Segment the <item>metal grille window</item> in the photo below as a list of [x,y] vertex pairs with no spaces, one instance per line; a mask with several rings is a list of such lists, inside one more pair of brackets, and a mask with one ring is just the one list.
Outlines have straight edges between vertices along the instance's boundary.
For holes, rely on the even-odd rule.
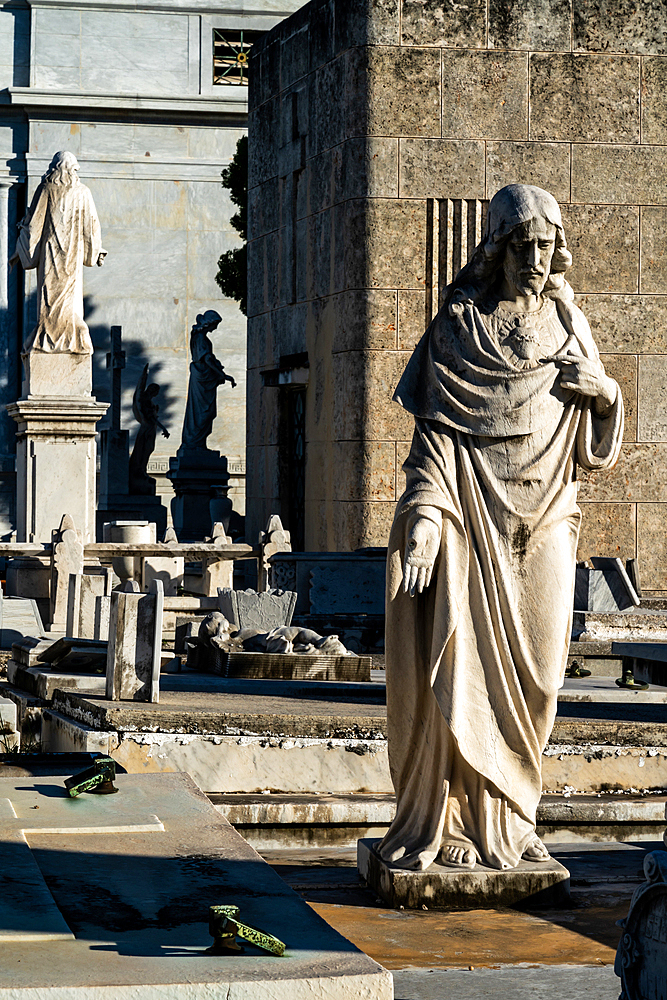
[[250,49],[253,43],[262,33],[254,31],[242,31],[213,28],[213,85],[233,85],[248,86],[248,61]]

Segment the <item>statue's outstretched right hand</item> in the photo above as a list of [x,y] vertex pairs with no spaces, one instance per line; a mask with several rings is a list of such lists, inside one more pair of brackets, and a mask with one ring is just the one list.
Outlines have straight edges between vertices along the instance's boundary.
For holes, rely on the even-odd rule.
[[427,518],[419,517],[409,531],[404,562],[403,591],[413,596],[420,593],[429,586],[440,545],[440,529],[434,522]]

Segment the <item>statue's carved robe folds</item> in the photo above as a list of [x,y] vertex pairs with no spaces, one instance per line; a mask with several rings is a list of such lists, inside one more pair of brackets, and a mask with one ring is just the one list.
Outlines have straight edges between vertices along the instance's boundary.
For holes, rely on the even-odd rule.
[[[407,868],[424,869],[435,860],[442,845],[473,846],[480,862],[498,869],[514,868],[534,836],[536,812],[541,792],[541,758],[556,716],[557,692],[563,682],[571,626],[577,543],[581,517],[577,502],[576,464],[589,471],[610,468],[617,460],[623,435],[623,406],[620,390],[611,411],[597,417],[594,400],[560,387],[558,365],[538,362],[562,349],[591,358],[599,357],[586,319],[564,293],[545,300],[536,313],[517,313],[494,303],[477,306],[462,296],[440,312],[414,353],[394,396],[417,420],[411,451],[404,466],[408,486],[399,503],[389,542],[387,584],[387,688],[390,767],[397,794],[397,816],[378,849],[385,861]],[[403,561],[408,534],[417,517],[427,517],[441,527],[440,549],[429,588],[413,597],[403,592]],[[537,346],[532,360],[525,360],[525,339]]]
[[100,225],[90,190],[78,180],[72,185],[42,181],[35,194],[29,212],[21,224],[17,244],[18,257],[26,270],[37,268],[38,290],[38,323],[27,339],[24,349],[58,353],[92,354],[93,347],[88,328],[83,317],[83,266],[94,266],[102,249]]

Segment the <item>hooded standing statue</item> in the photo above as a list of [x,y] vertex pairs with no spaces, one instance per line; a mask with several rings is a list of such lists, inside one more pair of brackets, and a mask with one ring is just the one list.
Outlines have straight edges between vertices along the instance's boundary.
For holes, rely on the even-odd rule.
[[536,811],[541,793],[541,758],[554,722],[558,690],[563,681],[571,626],[577,545],[581,516],[577,503],[576,464],[588,472],[613,467],[620,453],[624,407],[617,383],[605,374],[589,327],[563,274],[571,264],[557,202],[545,191],[528,185],[509,185],[490,201],[484,238],[446,291],[445,303],[415,350],[393,397],[416,418],[411,452],[404,466],[407,484],[397,508],[388,550],[386,639],[389,760],[397,797],[396,817],[377,851],[387,863],[419,871],[434,863],[471,868],[478,862],[495,869],[513,869],[521,860],[546,861],[550,856],[536,834]]
[[90,190],[78,180],[78,160],[71,152],[56,153],[35,194],[29,210],[20,224],[16,252],[10,263],[18,259],[26,270],[37,268],[38,322],[25,341],[24,352],[36,351],[90,355],[94,351],[88,328],[83,317],[83,266],[102,265],[107,252],[102,249],[100,225]]

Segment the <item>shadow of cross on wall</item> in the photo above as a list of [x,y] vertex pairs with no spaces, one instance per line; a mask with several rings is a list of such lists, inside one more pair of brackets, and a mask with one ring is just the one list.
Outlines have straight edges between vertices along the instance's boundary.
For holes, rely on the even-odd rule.
[[164,825],[156,815],[151,814],[143,797],[126,788],[120,795],[82,795],[72,800],[67,794],[60,778],[28,778],[2,779],[0,783],[0,942],[33,942],[55,940],[73,940],[75,936],[65,921],[46,883],[30,847],[31,837],[45,835],[89,836],[133,834],[164,831]]

